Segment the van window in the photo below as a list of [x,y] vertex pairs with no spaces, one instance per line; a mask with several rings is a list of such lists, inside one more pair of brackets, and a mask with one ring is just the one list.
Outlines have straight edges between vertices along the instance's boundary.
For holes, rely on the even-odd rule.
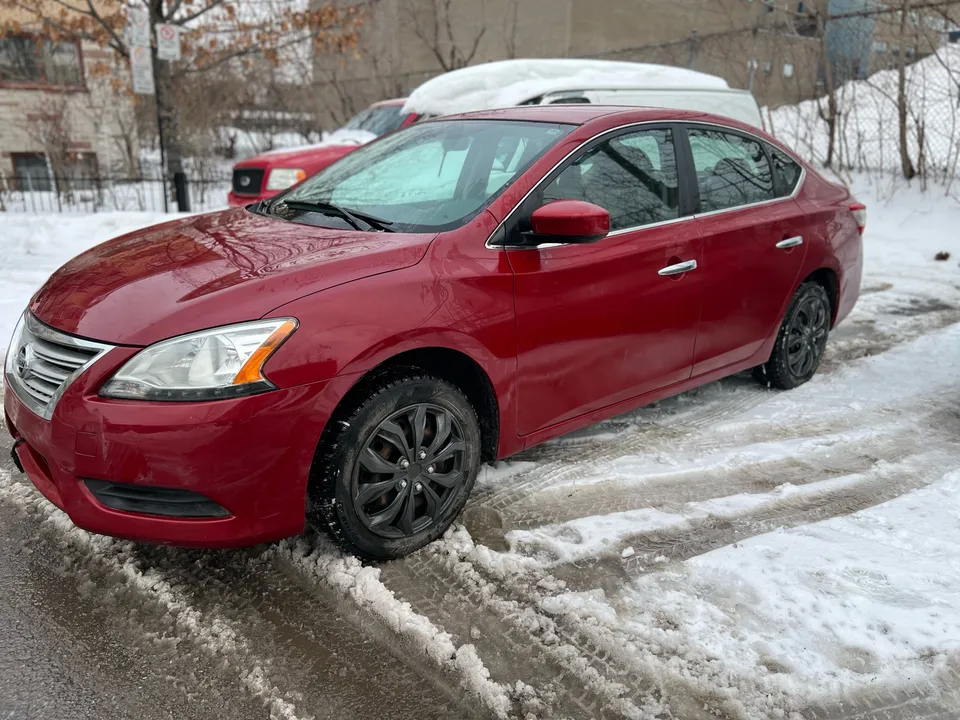
[[616,137],[586,151],[554,179],[543,191],[544,203],[560,199],[582,200],[601,206],[609,211],[611,218],[611,230],[626,229],[677,218],[679,213],[678,175],[673,134],[671,129],[648,129]]
[[701,128],[689,128],[688,134],[700,192],[700,212],[708,212],[742,206],[771,199],[775,196],[771,170],[760,141],[742,135]]

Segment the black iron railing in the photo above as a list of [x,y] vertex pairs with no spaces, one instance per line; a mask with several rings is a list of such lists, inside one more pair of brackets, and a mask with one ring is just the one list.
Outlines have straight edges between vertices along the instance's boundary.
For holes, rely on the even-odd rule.
[[[72,174],[59,175],[34,173],[25,175],[0,175],[0,212],[53,213],[85,213],[119,211],[175,212],[177,207],[173,180],[157,175],[125,176],[110,175]],[[219,173],[206,176],[188,175],[186,181],[191,211],[198,212],[222,208],[227,206],[227,194],[231,187],[230,173]]]

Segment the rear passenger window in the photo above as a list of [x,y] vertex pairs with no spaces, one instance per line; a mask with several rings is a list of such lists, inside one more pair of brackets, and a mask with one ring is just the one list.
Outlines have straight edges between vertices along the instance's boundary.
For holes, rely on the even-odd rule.
[[611,214],[611,230],[632,228],[677,218],[679,214],[678,172],[676,162],[673,133],[671,129],[650,129],[615,137],[587,151],[571,165],[562,171],[543,191],[543,202],[563,199],[582,200],[603,207]]
[[789,196],[795,190],[801,174],[801,168],[799,164],[777,149],[768,146],[768,150],[772,160],[777,181],[777,196]]
[[688,132],[699,188],[701,213],[727,209],[773,199],[775,195],[771,170],[760,141],[736,134],[713,130],[689,128]]

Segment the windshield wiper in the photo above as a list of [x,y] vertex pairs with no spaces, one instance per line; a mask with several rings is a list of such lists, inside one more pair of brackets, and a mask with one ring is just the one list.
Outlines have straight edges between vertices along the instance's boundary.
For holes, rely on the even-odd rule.
[[281,204],[294,209],[338,215],[355,229],[361,231],[372,229],[384,232],[395,232],[389,227],[393,223],[368,214],[347,209],[332,203],[294,200],[282,200]]

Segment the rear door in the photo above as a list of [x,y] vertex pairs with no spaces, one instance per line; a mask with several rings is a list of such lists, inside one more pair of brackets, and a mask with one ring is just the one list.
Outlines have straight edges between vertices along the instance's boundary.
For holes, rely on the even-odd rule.
[[[518,234],[536,206],[558,199],[580,200],[600,205],[610,211],[612,232],[604,240],[588,245],[554,245],[506,252],[515,276],[515,300],[518,343],[518,428],[521,436],[690,377],[701,300],[700,239],[696,223],[681,195],[674,128],[643,126],[594,142],[551,174],[516,213],[519,224],[510,231]],[[664,268],[689,264],[663,275]]]
[[753,135],[715,126],[691,124],[686,127],[690,151],[697,178],[698,200],[697,222],[703,239],[704,300],[695,352],[693,372],[695,376],[745,361],[755,355],[765,340],[776,331],[784,311],[797,283],[807,247],[804,243],[805,215],[792,196],[793,188],[787,188],[775,179],[771,161],[764,143]]

